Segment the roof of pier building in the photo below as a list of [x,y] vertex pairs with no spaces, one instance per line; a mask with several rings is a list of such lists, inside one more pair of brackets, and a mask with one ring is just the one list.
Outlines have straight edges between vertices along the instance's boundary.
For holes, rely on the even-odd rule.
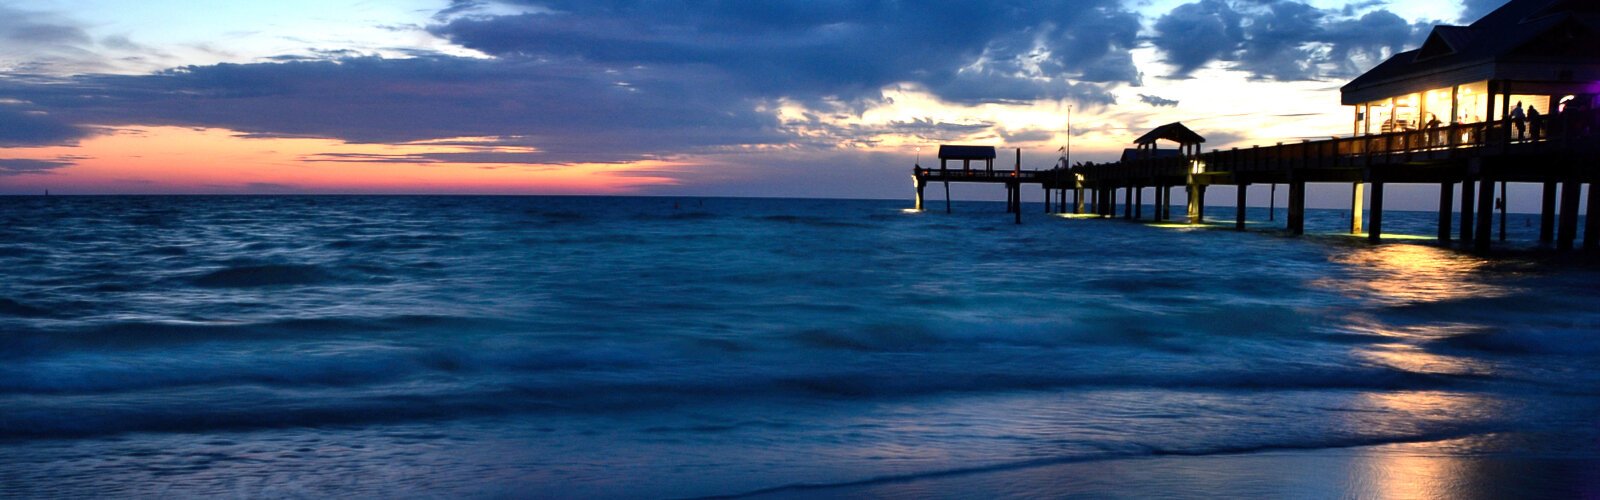
[[942,160],[991,160],[996,158],[996,148],[992,146],[956,145],[941,145],[938,154],[938,158]]
[[1166,140],[1186,146],[1204,143],[1206,139],[1185,126],[1180,122],[1174,122],[1160,126],[1141,136],[1133,143],[1145,146],[1153,145],[1157,140]]
[[1436,89],[1490,80],[1510,80],[1527,93],[1597,92],[1600,88],[1600,0],[1512,0],[1505,5],[1467,26],[1436,26],[1419,49],[1398,53],[1341,88],[1343,105],[1351,105]]
[[1125,148],[1119,162],[1127,163],[1141,159],[1151,159],[1174,158],[1181,156],[1180,151],[1175,149],[1165,149],[1143,150],[1135,148]]

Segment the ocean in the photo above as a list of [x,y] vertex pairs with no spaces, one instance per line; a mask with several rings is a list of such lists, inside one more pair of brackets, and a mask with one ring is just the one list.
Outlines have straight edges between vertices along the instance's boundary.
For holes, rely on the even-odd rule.
[[1215,228],[1050,216],[1031,203],[1017,226],[998,202],[956,202],[953,214],[907,212],[908,201],[615,197],[115,196],[0,198],[0,497],[459,497],[658,498],[743,495],[759,497],[1044,497],[1065,496],[1429,497],[1600,496],[1600,263],[1590,254],[1535,249],[1536,221],[1513,213],[1507,249],[1480,256],[1432,244],[1434,213],[1387,212],[1383,226],[1397,237],[1380,246],[1340,234],[1343,212],[1311,209],[1307,237],[1286,237],[1261,209],[1251,209],[1252,232],[1231,231],[1231,207],[1214,208]]

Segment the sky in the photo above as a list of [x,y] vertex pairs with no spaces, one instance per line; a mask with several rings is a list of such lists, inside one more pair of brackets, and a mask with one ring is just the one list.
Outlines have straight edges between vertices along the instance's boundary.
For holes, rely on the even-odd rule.
[[[1349,134],[1350,109],[1339,105],[1338,87],[1391,54],[1418,46],[1434,24],[1467,24],[1505,0],[1022,0],[974,1],[818,0],[768,1],[531,0],[249,1],[0,0],[0,194],[217,193],[436,193],[909,198],[911,164],[930,164],[939,143],[983,144],[1022,149],[1025,168],[1049,168],[1070,141],[1073,161],[1113,161],[1133,138],[1160,124],[1181,120],[1207,138],[1206,148],[1228,148]],[[957,197],[1000,198],[973,186]],[[1404,192],[1391,206],[1409,208]]]

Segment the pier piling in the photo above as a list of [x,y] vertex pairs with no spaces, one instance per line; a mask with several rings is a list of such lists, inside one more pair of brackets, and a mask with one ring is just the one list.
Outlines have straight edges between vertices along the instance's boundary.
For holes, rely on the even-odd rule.
[[1242,183],[1237,185],[1236,200],[1236,218],[1235,229],[1241,231],[1246,230],[1246,201],[1248,184]]
[[[1377,243],[1381,241],[1382,229],[1382,222],[1384,199],[1384,182],[1372,182],[1370,227],[1368,233],[1368,240],[1373,243]],[[1360,185],[1357,184],[1357,191],[1356,199],[1360,201]],[[1354,209],[1359,211],[1359,205]],[[1356,224],[1359,224],[1359,219],[1356,219]]]
[[1548,244],[1553,241],[1553,231],[1555,222],[1557,191],[1557,183],[1552,181],[1543,182],[1540,216],[1539,243]]
[[1573,179],[1569,178],[1563,182],[1560,204],[1559,219],[1557,231],[1557,248],[1565,250],[1572,249],[1576,237],[1577,225],[1577,219],[1580,197],[1581,185]]
[[1472,179],[1468,178],[1461,183],[1460,220],[1458,233],[1461,242],[1466,245],[1474,240],[1474,224],[1475,196],[1476,188]]
[[1488,250],[1490,243],[1493,218],[1495,191],[1495,182],[1486,176],[1478,182],[1477,216],[1473,242],[1474,249],[1480,251]]
[[1600,182],[1589,182],[1589,194],[1587,204],[1587,213],[1583,241],[1583,249],[1590,250],[1600,248],[1600,192],[1596,189],[1600,186]]
[[1454,190],[1454,185],[1450,182],[1440,183],[1439,206],[1438,240],[1441,242],[1447,242],[1451,241],[1452,233],[1453,198]]

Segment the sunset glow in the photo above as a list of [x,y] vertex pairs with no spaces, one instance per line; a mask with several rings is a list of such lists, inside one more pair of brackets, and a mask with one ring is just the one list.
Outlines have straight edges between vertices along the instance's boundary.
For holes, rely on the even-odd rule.
[[645,161],[620,164],[537,165],[513,163],[465,163],[428,160],[422,155],[495,152],[500,153],[534,152],[531,148],[472,145],[472,138],[393,144],[357,144],[328,139],[294,138],[250,138],[230,130],[169,127],[141,127],[109,130],[78,145],[12,149],[7,153],[15,158],[70,161],[71,165],[36,175],[20,175],[4,179],[5,185],[16,190],[68,194],[150,193],[228,193],[253,194],[312,193],[421,193],[426,192],[503,194],[615,194],[631,192],[645,186],[670,185],[676,181],[660,174],[682,166],[671,162]]

